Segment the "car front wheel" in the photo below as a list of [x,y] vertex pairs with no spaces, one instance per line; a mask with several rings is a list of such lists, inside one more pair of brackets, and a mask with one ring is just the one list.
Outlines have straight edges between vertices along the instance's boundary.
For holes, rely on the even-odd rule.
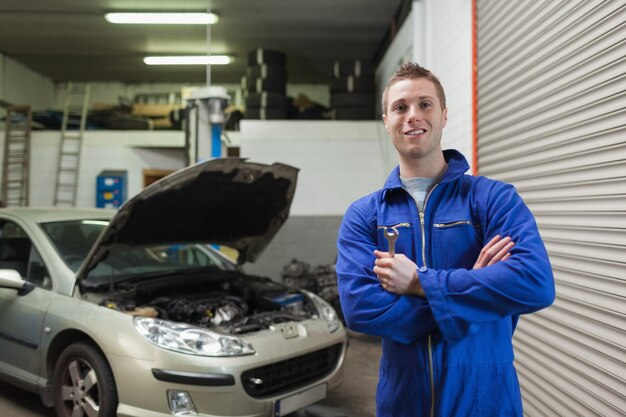
[[111,369],[102,353],[91,345],[81,342],[68,346],[61,354],[55,366],[53,377],[53,389],[56,414],[60,417],[115,417],[118,400],[114,381]]

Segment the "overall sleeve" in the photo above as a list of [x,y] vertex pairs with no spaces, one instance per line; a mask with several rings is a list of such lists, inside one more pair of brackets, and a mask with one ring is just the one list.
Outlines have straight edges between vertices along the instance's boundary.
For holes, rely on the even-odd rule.
[[377,247],[376,242],[376,217],[367,218],[360,207],[352,205],[347,211],[339,231],[338,242],[338,259],[336,267],[341,305],[348,327],[352,330],[364,333],[388,338],[401,343],[409,343],[437,328],[427,301],[413,296],[392,294],[383,289],[373,271],[375,259],[374,251]]
[[509,235],[515,243],[509,259],[478,270],[456,269],[445,270],[427,269],[419,269],[418,275],[430,305],[438,327],[445,339],[451,342],[457,342],[473,333],[473,329],[482,322],[498,320],[508,316],[530,313],[549,306],[554,300],[555,292],[552,272],[548,257],[533,216],[513,186],[497,182],[490,190],[487,204],[485,242],[498,234],[504,237]]

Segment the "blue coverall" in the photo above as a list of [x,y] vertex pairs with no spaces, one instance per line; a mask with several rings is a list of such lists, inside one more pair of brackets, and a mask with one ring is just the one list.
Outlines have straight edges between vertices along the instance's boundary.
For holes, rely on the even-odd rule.
[[[337,271],[341,305],[348,327],[355,331],[382,337],[382,354],[377,392],[377,417],[411,417],[522,416],[521,394],[513,362],[512,336],[520,314],[530,313],[549,306],[555,298],[553,277],[548,257],[533,216],[513,186],[483,177],[464,175],[469,167],[464,157],[456,150],[446,150],[443,154],[449,166],[440,182],[427,195],[423,212],[419,212],[413,198],[402,188],[398,167],[391,173],[383,188],[356,201],[348,208],[339,231]],[[388,245],[379,226],[396,226],[400,234],[396,244],[396,253],[403,253],[418,265],[418,276],[427,299],[409,295],[396,295],[383,289],[373,272],[375,249],[387,251]],[[485,243],[498,234],[511,237],[515,243],[509,259],[477,270],[471,270]]]

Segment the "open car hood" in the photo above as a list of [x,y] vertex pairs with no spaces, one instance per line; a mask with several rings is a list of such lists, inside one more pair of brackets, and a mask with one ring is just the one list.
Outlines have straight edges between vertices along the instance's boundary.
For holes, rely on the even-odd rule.
[[112,247],[190,242],[222,244],[237,249],[239,253],[238,264],[255,261],[286,221],[295,191],[298,169],[287,165],[276,163],[269,165],[248,162],[237,158],[226,158],[206,161],[177,171],[150,185],[120,208],[96,242],[77,274],[79,281],[104,258]]

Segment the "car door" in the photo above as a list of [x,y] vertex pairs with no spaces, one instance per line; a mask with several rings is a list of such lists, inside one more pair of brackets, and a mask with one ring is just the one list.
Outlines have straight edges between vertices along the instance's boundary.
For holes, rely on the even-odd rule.
[[0,288],[0,372],[6,375],[28,383],[36,384],[42,355],[40,347],[43,332],[42,325],[46,311],[56,293],[52,291],[49,273],[32,241],[22,228],[14,222],[0,219],[0,269],[13,269],[18,271],[26,281],[33,283],[36,287],[27,294],[19,295],[17,291],[12,289]]

